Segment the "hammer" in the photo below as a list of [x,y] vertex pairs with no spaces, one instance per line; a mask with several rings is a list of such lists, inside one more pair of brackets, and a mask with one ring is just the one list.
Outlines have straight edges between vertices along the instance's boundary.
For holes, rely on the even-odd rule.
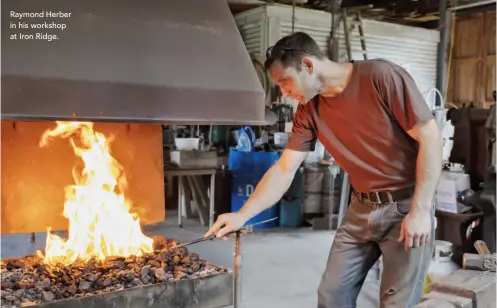
[[463,268],[473,270],[487,271],[496,272],[496,268],[497,262],[496,254],[491,254],[486,244],[483,241],[479,240],[474,243],[475,247],[479,254],[475,254],[465,253],[463,256]]

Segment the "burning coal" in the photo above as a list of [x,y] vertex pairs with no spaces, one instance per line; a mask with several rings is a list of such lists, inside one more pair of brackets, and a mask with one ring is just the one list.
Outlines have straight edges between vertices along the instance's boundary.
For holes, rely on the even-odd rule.
[[1,261],[1,308],[24,307],[63,299],[76,298],[116,291],[148,284],[160,283],[177,280],[190,279],[212,275],[218,273],[227,272],[227,269],[210,264],[194,253],[189,253],[185,247],[170,249],[179,243],[178,242],[160,237],[154,237],[153,253],[144,253],[140,256],[118,257],[108,257],[103,260],[91,258],[85,262],[80,259],[70,265],[65,265],[61,263],[53,265],[44,264],[43,259],[36,255]]

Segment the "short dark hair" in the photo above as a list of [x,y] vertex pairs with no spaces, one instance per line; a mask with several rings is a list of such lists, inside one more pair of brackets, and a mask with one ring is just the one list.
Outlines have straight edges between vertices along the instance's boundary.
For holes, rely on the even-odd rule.
[[268,70],[275,61],[280,61],[284,67],[294,67],[300,70],[302,58],[307,55],[313,56],[319,59],[326,57],[324,53],[322,52],[314,39],[306,33],[302,32],[297,32],[282,38],[273,46],[266,51],[265,69]]

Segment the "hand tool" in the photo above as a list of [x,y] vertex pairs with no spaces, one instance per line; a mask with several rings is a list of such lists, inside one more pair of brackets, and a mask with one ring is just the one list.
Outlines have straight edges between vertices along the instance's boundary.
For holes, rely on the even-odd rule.
[[477,240],[476,242],[475,240],[474,246],[477,251],[480,255],[491,254],[486,244],[486,243],[481,240]]
[[[243,234],[250,233],[253,231],[253,227],[257,225],[265,224],[265,223],[278,219],[278,217],[277,217],[259,222],[243,227],[240,229],[236,231],[231,232],[225,235],[228,236],[234,234],[237,232],[239,232]],[[215,234],[208,237],[199,238],[189,242],[181,244],[179,244],[170,248],[171,249],[188,246],[194,244],[202,242],[209,240],[212,240],[216,238]]]
[[473,244],[479,254],[473,254],[467,253],[463,254],[463,268],[466,269],[486,271],[496,272],[497,262],[496,254],[491,254],[485,242],[481,241],[482,240],[478,240]]

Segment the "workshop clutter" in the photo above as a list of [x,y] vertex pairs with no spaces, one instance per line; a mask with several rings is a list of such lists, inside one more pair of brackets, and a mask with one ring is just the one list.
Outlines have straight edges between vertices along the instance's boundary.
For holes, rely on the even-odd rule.
[[302,224],[303,216],[303,210],[302,206],[304,195],[304,168],[300,167],[297,171],[291,185],[287,192],[283,197],[280,202],[280,227],[298,227]]
[[443,171],[440,178],[437,188],[436,198],[437,204],[437,210],[453,213],[462,213],[466,212],[472,208],[458,201],[458,198],[465,190],[470,189],[470,179],[469,175],[461,172]]
[[[425,292],[421,299],[421,303],[414,308],[443,307],[466,307],[470,308],[495,307],[496,287],[496,255],[490,252],[485,242],[478,240],[473,244],[479,254],[464,253],[464,260],[462,268],[457,270],[455,265],[448,265],[440,276],[434,278],[429,284],[428,293]],[[442,251],[449,252],[449,247],[442,242]]]

